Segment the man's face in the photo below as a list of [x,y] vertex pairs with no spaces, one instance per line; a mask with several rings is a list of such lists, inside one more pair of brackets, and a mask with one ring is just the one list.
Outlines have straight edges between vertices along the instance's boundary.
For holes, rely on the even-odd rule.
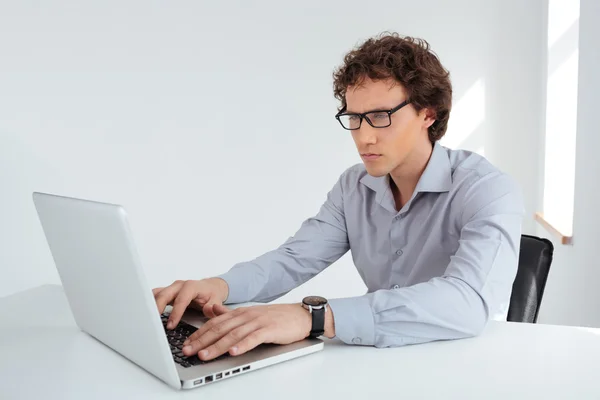
[[[376,177],[384,176],[395,171],[399,173],[404,165],[410,164],[410,160],[416,149],[422,150],[431,147],[427,132],[427,128],[435,121],[426,115],[428,110],[424,109],[417,113],[410,103],[391,115],[391,126],[384,128],[374,128],[363,119],[360,129],[350,131],[368,173]],[[376,81],[366,78],[360,85],[348,88],[346,95],[347,113],[362,113],[374,110],[388,110],[394,108],[407,99],[405,91],[401,85],[390,80],[382,81]]]

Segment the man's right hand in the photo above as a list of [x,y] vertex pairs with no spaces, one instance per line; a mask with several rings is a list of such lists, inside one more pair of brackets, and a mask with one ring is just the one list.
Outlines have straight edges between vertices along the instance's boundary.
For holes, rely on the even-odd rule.
[[167,305],[173,306],[167,325],[168,330],[176,327],[188,306],[194,308],[203,312],[205,316],[212,318],[216,316],[213,306],[216,304],[221,304],[227,299],[229,292],[228,284],[222,278],[211,278],[200,280],[176,281],[168,287],[154,288],[153,292],[157,305],[159,313],[163,313]]

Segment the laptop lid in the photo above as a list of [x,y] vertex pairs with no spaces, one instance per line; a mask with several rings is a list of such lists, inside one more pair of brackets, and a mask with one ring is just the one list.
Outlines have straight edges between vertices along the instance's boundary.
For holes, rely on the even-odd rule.
[[32,197],[70,306],[77,324],[84,331],[173,387],[181,389],[181,383],[164,332],[153,295],[143,272],[128,223],[125,210],[120,206],[35,192]]

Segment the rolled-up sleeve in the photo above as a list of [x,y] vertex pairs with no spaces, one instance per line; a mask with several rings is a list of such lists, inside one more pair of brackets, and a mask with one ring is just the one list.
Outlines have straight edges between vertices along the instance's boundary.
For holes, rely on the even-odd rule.
[[265,302],[275,300],[313,277],[336,261],[349,250],[349,244],[343,207],[343,182],[348,171],[346,171],[328,194],[326,199],[316,216],[305,220],[294,236],[290,238],[278,248],[251,261],[236,264],[227,272],[219,276],[227,282],[229,287],[229,296],[225,303],[232,304],[252,301]]
[[524,214],[520,190],[504,175],[485,177],[469,188],[462,195],[463,202],[459,247],[451,259],[443,275],[425,282],[402,288],[376,291],[359,297],[331,300],[330,304],[334,315],[336,335],[342,341],[351,344],[373,345],[379,347],[388,347],[427,342],[436,340],[455,339],[473,336],[481,332],[492,315],[507,309],[518,263],[522,219]]

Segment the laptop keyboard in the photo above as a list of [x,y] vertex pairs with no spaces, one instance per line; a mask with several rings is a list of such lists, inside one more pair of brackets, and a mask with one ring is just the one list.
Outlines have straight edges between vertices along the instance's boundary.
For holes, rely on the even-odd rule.
[[188,337],[197,330],[197,328],[182,321],[172,330],[168,330],[166,326],[167,324],[169,315],[163,313],[161,316],[161,320],[168,340],[173,358],[176,363],[186,368],[216,361],[228,357],[228,353],[209,361],[204,361],[198,358],[197,355],[186,357],[182,352],[183,343],[186,339]]

